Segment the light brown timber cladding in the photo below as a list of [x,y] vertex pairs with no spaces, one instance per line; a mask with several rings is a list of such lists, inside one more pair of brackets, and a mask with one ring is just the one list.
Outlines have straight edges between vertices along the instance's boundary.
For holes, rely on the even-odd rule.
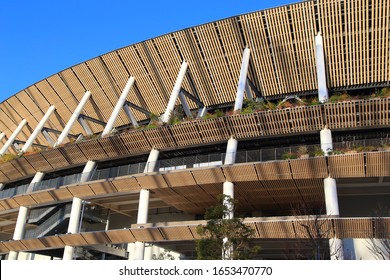
[[68,144],[64,146],[59,148],[59,149],[63,155],[70,164],[75,164],[86,163],[88,160],[84,155],[80,148],[74,143],[70,144]]
[[382,99],[378,99],[362,100],[358,101],[359,109],[359,114],[360,126],[378,126],[389,125],[389,104],[390,98],[384,98]]
[[329,103],[325,104],[326,123],[329,129],[346,128],[357,127],[357,118],[358,118],[356,110],[356,102],[352,101],[346,101],[338,103]]
[[289,109],[282,109],[278,110],[266,111],[256,113],[259,121],[260,132],[262,136],[268,135],[283,134],[287,134],[291,132],[289,121]]
[[298,180],[294,180],[296,185],[306,204],[320,202],[322,208],[323,204],[324,200],[324,191],[323,180],[321,179],[296,179]]
[[169,128],[175,140],[179,147],[180,146],[193,145],[202,143],[202,138],[201,140],[200,134],[197,128],[196,122],[186,122],[188,123],[184,123],[176,124],[174,125]]
[[29,249],[31,250],[44,249],[46,248],[44,244],[38,239],[24,239],[20,241],[28,251]]
[[390,176],[390,152],[378,152],[374,153],[367,153],[366,156],[366,170],[367,174],[365,174],[369,177],[375,177]]
[[204,142],[215,142],[219,141],[228,140],[230,137],[225,123],[224,118],[220,118],[216,119],[212,119],[200,120],[197,123],[202,138]]
[[302,198],[293,180],[276,180],[278,181],[273,180],[274,181],[262,181],[262,184],[267,190],[277,203],[282,204],[294,204],[296,203],[301,204],[303,203]]
[[292,178],[288,161],[272,161],[274,162],[269,162],[259,163],[255,164],[255,166],[259,180],[275,180],[292,179]]
[[390,220],[388,219],[381,219],[381,217],[378,218],[377,218],[373,221],[374,223],[373,228],[374,226],[374,235],[376,239],[380,238],[387,239],[389,238],[390,226]]
[[12,163],[17,170],[24,176],[32,174],[36,172],[35,168],[27,161],[25,157],[20,157],[22,158],[18,158],[12,161]]
[[317,106],[303,106],[292,108],[290,110],[290,116],[291,132],[296,132],[314,131],[323,129],[323,121],[321,109],[321,106],[315,105]]
[[246,165],[241,165],[227,166],[222,168],[227,181],[232,182],[250,181],[254,181],[258,180],[258,179],[254,165],[250,165],[244,164]]
[[328,157],[329,176],[333,178],[352,177],[365,177],[364,158],[364,154],[360,153],[359,154],[343,155],[339,155]]
[[[44,171],[52,169],[52,167],[49,163],[43,156],[41,153],[34,153],[36,154],[31,154],[25,157],[28,162],[32,165],[37,172]],[[1,167],[0,169],[3,170]]]
[[195,169],[191,171],[195,179],[196,183],[200,185],[204,184],[221,183],[225,182],[225,178],[222,172],[221,168],[206,169],[202,169],[198,168],[200,169]]
[[156,173],[154,174],[149,174],[145,176],[139,176],[135,177],[142,189],[148,189],[163,188],[167,188],[168,186],[165,180],[162,175]]
[[134,235],[132,233],[129,229],[123,229],[119,230],[116,230],[106,231],[106,233],[112,244],[126,243],[135,242],[136,240],[134,237]]
[[113,157],[121,156],[129,154],[129,153],[126,147],[119,136],[115,135],[111,137],[106,137],[98,140],[98,141],[103,149],[110,158]]
[[5,162],[0,165],[0,168],[3,173],[7,175],[7,176],[10,180],[18,178],[22,176],[20,173],[11,162]]
[[189,228],[187,227],[179,227],[181,228],[173,227],[162,227],[160,230],[162,234],[165,238],[163,239],[170,240],[189,240],[193,239],[193,237]]
[[189,172],[178,172],[176,173],[167,173],[163,174],[163,176],[170,188],[171,187],[192,186],[196,185],[196,183],[191,173]]
[[101,146],[98,141],[94,140],[88,140],[84,142],[77,143],[78,147],[81,149],[85,156],[88,160],[96,160],[103,159],[107,158],[107,155]]
[[111,243],[111,240],[110,240],[105,232],[85,232],[80,235],[85,239],[88,244],[107,244]]
[[2,171],[2,165],[0,165],[0,182],[5,182],[9,180],[9,179]]
[[70,246],[70,245],[77,246],[87,245],[87,243],[85,239],[83,238],[81,234],[77,233],[75,234],[67,234],[59,235],[60,239],[65,243],[63,244]]
[[35,200],[29,195],[17,195],[19,196],[15,196],[14,199],[20,206],[27,206],[31,205],[36,204]]
[[250,138],[261,136],[261,135],[259,131],[259,126],[258,121],[255,114],[245,114],[243,115],[233,115],[227,118],[226,119],[229,126],[229,129],[235,138],[239,139]]
[[34,192],[29,195],[38,203],[36,204],[43,204],[45,203],[54,201],[54,199],[50,194],[49,192],[45,191],[42,191],[38,192]]
[[51,150],[45,151],[41,153],[44,158],[48,161],[53,168],[60,168],[65,167],[69,165],[69,163],[66,159],[61,153],[59,149],[53,149]]
[[315,158],[301,159],[294,160],[290,160],[290,164],[291,168],[292,176],[295,179],[299,179],[320,178],[324,178],[328,177],[328,173],[327,168],[326,161],[324,157],[319,157]]
[[136,154],[148,152],[153,148],[151,146],[147,140],[143,131],[131,131],[126,133],[122,133],[118,135],[120,137],[127,148],[130,154]]
[[257,222],[255,223],[259,234],[259,238],[295,238],[294,230],[292,221],[269,221],[265,222]]
[[352,238],[350,237],[359,238],[367,238],[367,236],[372,236],[373,231],[371,219],[367,218],[353,218],[355,219],[351,219],[335,220],[334,223],[337,234],[338,233],[337,237],[340,238]]
[[130,178],[119,179],[117,180],[113,180],[112,183],[114,186],[118,191],[119,192],[130,192],[139,191],[141,188],[139,184],[135,178],[134,177],[130,177]]
[[146,137],[153,148],[160,149],[175,147],[176,145],[172,136],[168,128],[164,127],[160,127],[160,128],[151,129],[147,129],[143,131]]

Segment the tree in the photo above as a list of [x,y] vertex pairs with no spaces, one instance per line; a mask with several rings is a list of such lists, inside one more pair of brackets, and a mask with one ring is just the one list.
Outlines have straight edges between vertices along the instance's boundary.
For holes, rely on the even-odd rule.
[[383,218],[389,216],[390,210],[386,207],[380,204],[374,212],[374,216],[378,218],[375,221],[375,238],[370,238],[367,245],[368,250],[378,259],[383,260],[390,260],[390,230],[388,224]]
[[205,217],[207,224],[198,226],[197,231],[202,237],[200,240],[197,240],[196,245],[197,259],[203,260],[214,259],[226,259],[225,255],[230,254],[229,259],[251,259],[261,248],[257,246],[251,246],[250,242],[254,235],[254,230],[250,227],[244,224],[242,219],[236,217],[227,219],[226,218],[233,209],[237,202],[233,200],[230,196],[222,195],[218,197],[218,204],[210,207],[206,210]]
[[307,259],[324,260],[332,258],[336,260],[342,252],[342,245],[338,244],[333,237],[333,232],[331,218],[329,215],[324,215],[323,207],[318,208],[314,204],[312,208],[310,205],[302,205],[292,209],[296,217],[294,224],[294,229],[297,242],[294,243],[294,247],[288,249],[288,259]]

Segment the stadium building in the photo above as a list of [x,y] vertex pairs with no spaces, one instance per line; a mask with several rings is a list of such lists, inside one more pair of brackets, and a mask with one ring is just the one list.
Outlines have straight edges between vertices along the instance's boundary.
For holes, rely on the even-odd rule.
[[195,241],[200,238],[195,227],[206,222],[203,216],[207,207],[215,205],[220,193],[237,198],[236,212],[255,232],[253,242],[261,246],[257,259],[313,259],[313,245],[328,259],[388,259],[390,223],[390,143],[389,136],[390,58],[389,50],[390,16],[390,0],[318,0],[303,2],[237,16],[167,34],[113,51],[71,67],[25,88],[0,104],[0,183],[0,251],[2,259],[150,259],[171,255],[177,259],[196,259]]

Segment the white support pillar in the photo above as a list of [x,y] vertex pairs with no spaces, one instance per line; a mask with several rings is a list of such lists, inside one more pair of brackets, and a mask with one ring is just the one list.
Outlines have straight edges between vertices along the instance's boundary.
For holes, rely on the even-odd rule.
[[163,123],[167,123],[170,121],[171,115],[174,109],[176,101],[178,97],[181,90],[181,86],[188,68],[188,65],[184,60],[178,75],[168,103],[166,110],[161,119]]
[[81,183],[86,182],[90,180],[96,167],[97,163],[94,161],[89,160],[86,164],[81,174],[80,180],[79,182]]
[[12,134],[5,144],[4,145],[0,150],[0,156],[2,156],[6,153],[9,148],[13,143],[18,135],[27,123],[28,122],[24,119],[23,119],[16,129]]
[[244,96],[245,87],[246,83],[248,70],[250,55],[250,49],[246,47],[243,53],[243,54],[241,67],[239,80],[238,83],[236,96],[234,108],[234,111],[240,111],[242,108]]
[[[68,233],[78,233],[79,228],[80,220],[82,205],[82,200],[79,198],[74,197],[72,202],[72,206],[71,211],[68,227]],[[67,245],[64,249],[63,260],[71,260],[73,259],[74,251],[75,248]]]
[[0,183],[0,191],[2,191],[4,189],[5,185],[4,183]]
[[45,124],[48,120],[54,111],[55,110],[55,106],[51,105],[53,106],[50,106],[46,113],[38,124],[37,126],[26,142],[21,150],[21,154],[26,152],[31,146],[41,131]]
[[325,102],[329,99],[326,78],[325,60],[324,55],[323,40],[320,32],[315,38],[316,50],[316,66],[317,70],[318,92],[318,98],[321,103]]
[[126,101],[126,98],[129,92],[135,81],[135,78],[131,76],[128,80],[122,93],[118,100],[118,101],[106,125],[103,131],[102,136],[103,137],[111,133],[112,130],[114,126],[114,124],[122,108]]
[[330,155],[328,154],[333,151],[333,146],[332,135],[331,130],[327,128],[327,126],[325,126],[325,128],[320,131],[320,139],[321,149],[324,153],[325,157],[326,156]]
[[192,114],[190,108],[186,99],[185,98],[184,94],[180,90],[179,97],[180,101],[182,105],[184,111],[187,117],[192,117]]
[[228,140],[227,146],[225,158],[224,164],[233,164],[235,163],[237,150],[238,141],[232,137]]
[[130,108],[126,103],[123,107],[124,110],[128,118],[132,124],[135,128],[139,127],[139,125],[135,117]]
[[[139,202],[137,218],[137,224],[142,224],[147,223],[149,204],[150,191],[146,189],[141,189],[139,198]],[[159,154],[159,151],[153,148],[150,153],[144,171],[146,173],[155,171]],[[145,243],[137,241],[134,247],[134,255],[133,260],[143,260],[145,252]]]
[[42,181],[45,175],[45,173],[41,172],[37,172],[30,183],[28,187],[26,192],[28,193],[33,191],[34,189],[35,184]]
[[325,202],[327,215],[332,216],[339,216],[339,211],[338,198],[337,193],[336,180],[333,178],[328,177],[324,179],[324,188]]
[[[20,240],[22,239],[24,235],[26,222],[27,220],[28,212],[28,208],[24,206],[21,206],[19,210],[18,216],[13,236],[13,240]],[[16,260],[18,257],[18,252],[12,251],[9,252],[8,260]]]
[[[336,179],[328,177],[324,179],[324,192],[325,198],[326,212],[328,216],[334,216],[339,217],[339,209],[337,193]],[[336,237],[330,238],[329,241],[330,255],[332,260],[344,260],[344,251],[343,244],[342,240]]]
[[[225,197],[222,204],[226,207],[227,211],[222,219],[232,219],[234,216],[234,206],[229,199],[234,199],[234,183],[227,181],[223,183],[223,194]],[[236,159],[236,155],[237,151],[238,141],[232,137],[228,140],[224,164],[234,164]],[[227,237],[223,238],[224,249],[222,253],[222,258],[225,260],[231,259],[233,251],[232,247],[225,248],[226,246],[225,244],[229,241]]]
[[91,95],[91,93],[90,91],[86,91],[83,97],[73,113],[71,117],[66,125],[64,129],[58,138],[55,144],[54,143],[54,148],[62,144],[65,139],[68,135],[71,129],[74,124],[78,119],[79,115],[80,115],[83,108],[89,99]]
[[3,132],[1,133],[0,134],[0,141],[2,141],[5,136],[5,133]]

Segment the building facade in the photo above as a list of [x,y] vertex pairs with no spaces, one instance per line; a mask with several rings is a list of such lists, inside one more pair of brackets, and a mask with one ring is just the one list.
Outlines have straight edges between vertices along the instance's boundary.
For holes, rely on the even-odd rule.
[[119,49],[71,67],[31,85],[0,104],[0,183],[0,252],[3,259],[27,259],[48,258],[71,259],[148,259],[171,256],[177,259],[196,259],[195,241],[202,237],[196,232],[197,225],[206,223],[203,216],[206,208],[216,204],[219,194],[230,195],[238,201],[235,211],[254,230],[253,243],[262,246],[256,259],[390,259],[390,168],[389,105],[390,101],[389,0],[319,0],[307,1],[233,17],[171,33]]

